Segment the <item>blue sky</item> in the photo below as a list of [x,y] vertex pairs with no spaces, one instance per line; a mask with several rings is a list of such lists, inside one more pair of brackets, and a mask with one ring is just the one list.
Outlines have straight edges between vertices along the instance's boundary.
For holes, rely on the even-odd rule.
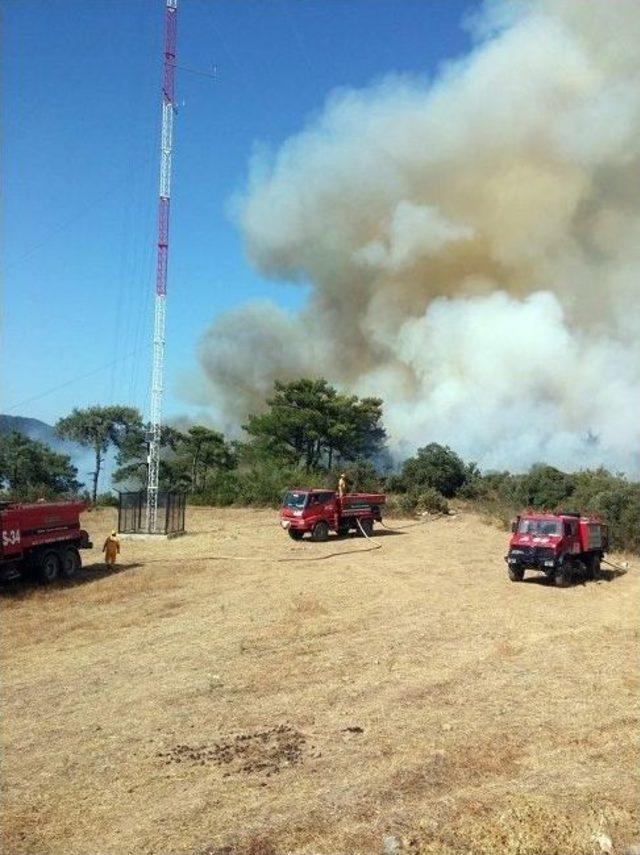
[[[158,166],[159,97],[164,0],[3,0],[2,103],[2,267],[4,298],[0,411],[54,421],[73,407],[116,402],[147,409],[155,255]],[[257,297],[270,297],[288,308],[300,305],[306,295],[299,286],[262,280],[246,263],[241,236],[229,216],[229,199],[244,186],[251,154],[257,144],[275,148],[303,126],[336,87],[362,87],[391,72],[434,73],[441,62],[466,53],[471,39],[461,23],[479,4],[470,0],[179,0],[178,65],[209,71],[216,66],[215,79],[178,70],[169,275],[166,417],[188,413],[186,388],[196,369],[196,344],[205,327],[221,312]]]

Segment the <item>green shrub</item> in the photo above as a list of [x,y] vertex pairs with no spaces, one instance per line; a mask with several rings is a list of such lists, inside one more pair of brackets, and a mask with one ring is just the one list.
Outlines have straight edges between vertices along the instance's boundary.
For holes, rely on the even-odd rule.
[[227,506],[232,505],[266,507],[278,507],[286,491],[294,487],[322,487],[322,474],[312,473],[300,468],[268,462],[257,462],[248,467],[230,471],[220,471],[210,478],[207,488],[191,494],[190,503],[198,505]]
[[447,446],[442,446],[436,443],[432,443],[418,450],[416,456],[405,461],[402,470],[402,478],[406,484],[408,490],[423,490],[427,488],[433,488],[444,496],[449,498],[455,496],[467,479],[467,471],[465,465],[459,456]]
[[527,475],[521,476],[519,486],[516,492],[522,506],[543,510],[559,510],[566,507],[575,490],[575,483],[572,476],[560,471],[554,467],[545,465],[535,465]]
[[612,548],[629,551],[640,552],[640,484],[620,484],[617,488],[605,491],[595,495],[588,503],[588,509],[602,516],[604,520],[608,522],[610,544]]
[[489,495],[479,499],[474,505],[473,509],[483,515],[498,523],[501,529],[508,531],[514,518],[521,509],[513,504],[505,502],[494,495]]
[[388,493],[396,494],[397,493],[406,493],[407,487],[403,477],[399,474],[392,474],[385,479],[384,488]]
[[401,494],[398,499],[398,507],[401,513],[411,514],[415,513],[417,505],[417,496],[414,492]]
[[493,482],[495,485],[493,489],[489,480],[488,490],[489,496],[494,496],[503,504],[512,507],[515,511],[520,509],[527,504],[522,497],[522,480],[527,476],[521,475],[515,475],[508,473],[500,473]]
[[239,494],[238,475],[236,471],[218,471],[211,476],[206,489],[191,493],[189,499],[190,503],[196,505],[208,505],[224,507],[232,505],[237,502]]
[[468,500],[478,500],[487,497],[490,493],[490,489],[488,485],[480,475],[467,479],[460,489],[457,494],[458,497]]
[[383,507],[383,514],[386,516],[392,516],[402,514],[399,506],[399,495],[391,495],[387,493],[385,505]]
[[423,512],[449,514],[450,512],[449,506],[445,498],[434,489],[430,488],[419,494],[416,504],[416,511]]
[[508,471],[490,471],[481,475],[483,483],[489,491],[496,491],[506,482],[513,477]]

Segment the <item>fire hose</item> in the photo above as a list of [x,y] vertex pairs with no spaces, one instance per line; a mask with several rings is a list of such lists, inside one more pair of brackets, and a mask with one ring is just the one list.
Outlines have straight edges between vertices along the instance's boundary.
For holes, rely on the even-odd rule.
[[[382,543],[372,543],[371,545],[364,548],[346,550],[328,553],[323,555],[298,557],[264,558],[260,559],[273,563],[305,562],[326,560],[331,558],[352,555],[374,551],[382,548]],[[195,559],[179,559],[187,562],[191,560],[198,561],[230,561],[255,562],[257,558],[253,557],[228,555],[208,555],[199,557]],[[355,519],[362,535],[370,542],[371,538],[362,527],[359,519]],[[145,563],[165,562],[167,559],[163,558],[161,559],[148,559]],[[387,529],[392,531],[394,530],[382,524]]]
[[[335,552],[320,556],[306,557],[296,557],[273,559],[274,563],[295,562],[301,562],[325,560],[331,558],[360,553],[370,552],[375,550],[382,549],[383,545],[380,543],[372,543],[371,546],[365,548]],[[394,531],[418,525],[422,525],[426,521],[418,521],[393,529],[386,525],[380,520],[379,522],[382,527],[390,531]],[[356,522],[361,533],[367,541],[371,541],[371,535],[367,533],[363,527],[359,518],[356,518]]]
[[603,558],[602,557],[601,562],[613,568],[622,573],[626,573],[629,569],[629,563],[627,560],[620,565],[618,565]]
[[[272,563],[296,563],[327,560],[333,558],[365,553],[378,550],[383,548],[383,543],[372,543],[368,547],[362,548],[338,551],[316,556],[270,558],[262,559]],[[179,559],[183,561],[225,561],[256,562],[256,557],[228,555],[208,555],[193,559]],[[380,520],[379,524],[387,530],[393,532],[420,525],[424,525],[428,520],[420,520],[392,528]],[[361,533],[367,541],[371,541],[371,537],[364,529],[359,518],[355,519]],[[149,559],[144,563],[154,563],[167,561],[163,559]]]
[[[382,548],[382,544],[372,543],[369,547],[339,551],[317,556],[293,557],[288,557],[269,559],[268,560],[274,563],[305,562],[326,560],[335,557],[343,556],[374,551]],[[243,561],[255,561],[255,559],[242,556],[204,556],[202,560],[220,560]],[[356,519],[360,531],[367,540],[371,539],[363,528],[359,519]]]

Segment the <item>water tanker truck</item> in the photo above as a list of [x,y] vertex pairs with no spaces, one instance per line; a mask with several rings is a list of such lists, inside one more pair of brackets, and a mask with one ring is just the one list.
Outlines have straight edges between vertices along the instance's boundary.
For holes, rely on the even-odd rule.
[[563,587],[569,585],[573,578],[580,576],[584,578],[596,578],[600,571],[600,563],[608,547],[607,527],[599,518],[570,512],[552,513],[522,512],[513,523],[508,553],[506,557],[509,578],[513,581],[522,581],[526,569],[545,573],[558,586]]
[[284,498],[280,515],[280,525],[294,541],[301,539],[308,532],[314,541],[326,541],[331,530],[343,536],[351,531],[368,537],[372,534],[374,521],[382,522],[381,510],[386,498],[384,494],[376,493],[350,493],[341,497],[333,491],[313,489],[295,489],[287,492]]
[[70,578],[76,575],[81,566],[80,549],[93,548],[87,532],[80,527],[80,514],[88,506],[83,502],[64,502],[24,504],[0,502],[0,527],[2,534],[0,545],[0,579],[5,580],[16,578],[29,571],[35,571],[42,582],[52,582],[59,576]]

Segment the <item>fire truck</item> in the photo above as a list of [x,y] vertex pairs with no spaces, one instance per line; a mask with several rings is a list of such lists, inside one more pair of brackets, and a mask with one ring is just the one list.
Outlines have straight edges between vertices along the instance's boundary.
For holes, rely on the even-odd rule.
[[296,489],[286,492],[281,509],[280,520],[281,527],[295,540],[299,540],[309,532],[313,541],[326,541],[332,531],[343,537],[352,531],[367,537],[371,535],[375,521],[382,522],[381,510],[386,498],[384,494],[376,493],[350,493],[341,498],[333,491],[314,489]]
[[80,528],[80,514],[88,506],[83,502],[66,502],[23,504],[0,502],[0,526],[2,534],[0,545],[0,579],[5,580],[16,578],[29,571],[34,571],[42,582],[50,583],[60,576],[69,580],[76,575],[82,564],[79,550],[92,548],[92,544],[86,531]]
[[566,587],[575,577],[596,578],[600,571],[600,563],[608,548],[608,528],[600,518],[571,512],[548,513],[522,512],[512,524],[512,534],[506,559],[509,578],[514,582],[523,580],[525,569],[542,572],[552,579],[557,586]]

